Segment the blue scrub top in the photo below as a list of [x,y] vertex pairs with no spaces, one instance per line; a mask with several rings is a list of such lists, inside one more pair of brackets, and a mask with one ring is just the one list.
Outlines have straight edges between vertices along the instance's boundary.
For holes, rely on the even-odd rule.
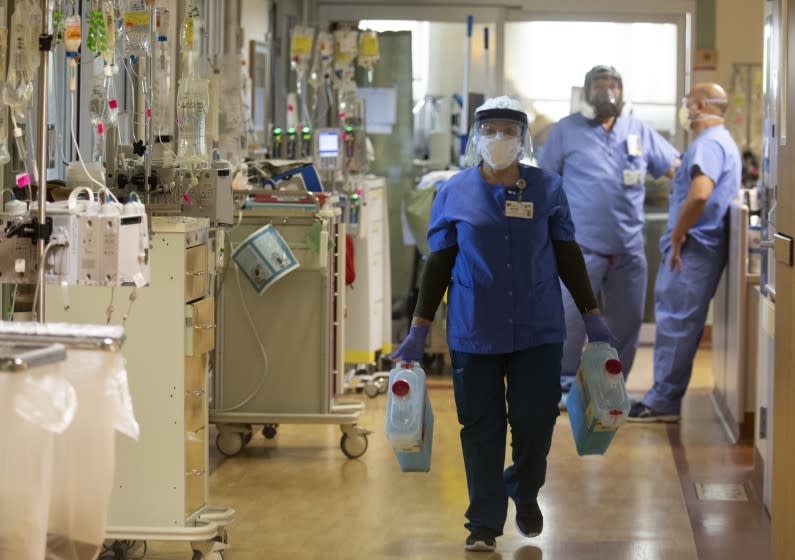
[[[615,255],[643,249],[642,229],[644,224],[645,172],[657,178],[669,171],[678,156],[677,150],[651,128],[633,116],[620,116],[610,132],[595,120],[586,119],[582,114],[576,113],[563,118],[552,128],[539,161],[540,167],[561,174],[563,178],[563,186],[570,204],[572,216],[577,228],[577,243],[593,252],[606,255]],[[639,184],[625,185],[625,169],[640,172]],[[631,155],[627,141],[630,135],[635,135],[640,145],[639,155]]]
[[[428,234],[430,251],[438,251],[457,245],[458,250],[449,287],[447,327],[448,345],[452,350],[478,354],[503,354],[543,344],[562,342],[565,338],[565,325],[559,276],[551,240],[574,240],[574,227],[559,175],[536,168],[520,165],[520,176],[527,184],[522,194],[517,187],[489,184],[481,176],[479,167],[468,168],[455,175],[440,188],[433,203]],[[506,199],[532,203],[532,218],[506,217]]]
[[687,235],[706,247],[715,248],[726,242],[726,224],[725,217],[732,199],[738,194],[741,181],[741,158],[736,144],[724,125],[716,125],[708,128],[701,132],[683,155],[682,162],[674,178],[669,203],[669,216],[667,229],[660,240],[660,249],[664,253],[671,249],[671,234],[690,189],[694,168],[698,167],[702,173],[710,178],[714,184],[714,189],[708,200],[704,211]]

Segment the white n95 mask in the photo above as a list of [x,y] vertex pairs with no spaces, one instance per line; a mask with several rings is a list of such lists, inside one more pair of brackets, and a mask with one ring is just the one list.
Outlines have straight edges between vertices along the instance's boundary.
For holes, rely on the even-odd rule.
[[690,129],[691,121],[689,114],[689,110],[686,105],[682,105],[679,109],[678,115],[679,123],[682,129],[686,131]]
[[516,162],[521,148],[520,138],[511,137],[505,137],[499,135],[492,137],[482,137],[479,141],[479,149],[484,161],[491,167],[496,170],[503,170]]

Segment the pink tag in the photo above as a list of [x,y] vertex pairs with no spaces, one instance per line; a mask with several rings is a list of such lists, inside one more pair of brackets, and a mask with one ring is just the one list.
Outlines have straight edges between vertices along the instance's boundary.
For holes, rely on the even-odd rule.
[[146,117],[147,119],[151,119],[152,117],[152,110],[149,106],[146,110]]
[[108,105],[110,109],[116,109],[118,105],[116,99],[111,99],[110,101],[109,99]]
[[99,122],[97,125],[97,131],[99,135],[103,135],[105,131],[104,123],[103,122]]
[[27,187],[30,183],[30,177],[28,173],[21,173],[16,175],[16,184],[18,188],[22,188]]
[[192,200],[187,193],[185,195],[184,193],[182,197],[183,201],[184,201],[191,205],[193,205],[193,201]]

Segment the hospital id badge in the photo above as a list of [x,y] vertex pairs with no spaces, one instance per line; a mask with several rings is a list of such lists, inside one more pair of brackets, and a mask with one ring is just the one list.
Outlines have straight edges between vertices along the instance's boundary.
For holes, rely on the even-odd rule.
[[644,174],[642,171],[634,169],[625,169],[623,172],[623,179],[625,186],[635,186],[643,184]]
[[524,219],[533,219],[533,203],[531,202],[512,201],[508,200],[505,206],[505,216]]
[[640,135],[636,134],[629,134],[627,137],[627,152],[629,156],[637,157],[642,155],[642,147],[641,142]]

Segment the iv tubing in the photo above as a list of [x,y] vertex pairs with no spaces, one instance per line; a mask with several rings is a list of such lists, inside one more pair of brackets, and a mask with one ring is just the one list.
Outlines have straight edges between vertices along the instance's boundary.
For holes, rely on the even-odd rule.
[[[44,298],[43,291],[44,277],[46,270],[46,260],[49,250],[56,245],[63,245],[60,243],[56,243],[54,239],[49,241],[43,249],[40,259],[39,270],[39,274],[41,281],[36,283],[32,308],[35,322],[44,322],[43,311],[43,302]],[[43,238],[38,240],[43,242]]]
[[262,376],[256,388],[243,400],[231,407],[220,409],[213,409],[214,412],[231,412],[239,409],[244,406],[254,398],[259,392],[264,384],[269,367],[269,362],[267,354],[256,327],[250,312],[248,308],[242,300],[242,286],[240,280],[240,274],[239,267],[235,264],[235,273],[241,304],[247,318],[250,327],[262,354],[264,361],[264,367]]
[[[14,110],[10,108],[9,112],[11,116],[12,123],[14,130],[14,138],[18,153],[25,169],[28,174],[30,175],[28,168],[27,150],[24,144],[24,139],[22,133],[17,124]],[[25,188],[26,188],[28,201],[28,210],[30,210],[30,206],[33,202],[31,184],[29,181]]]
[[[144,119],[146,143],[146,150],[144,154],[144,178],[145,204],[149,205],[151,201],[150,186],[149,181],[152,171],[152,149],[154,142],[154,128],[152,123],[151,114],[147,114],[147,108],[151,108],[154,103],[153,72],[154,63],[153,65],[154,53],[146,60],[147,87],[144,96],[147,102],[144,111]],[[150,50],[154,51],[153,44],[154,46],[156,35],[156,19],[153,9],[149,19],[150,25],[150,37],[149,41],[150,45]]]
[[76,99],[74,91],[70,91],[71,106],[70,125],[71,138],[78,156],[78,160],[87,178],[93,183],[101,188],[106,188],[104,184],[95,179],[89,172],[86,166],[82,155],[79,146],[75,133],[75,129]]

